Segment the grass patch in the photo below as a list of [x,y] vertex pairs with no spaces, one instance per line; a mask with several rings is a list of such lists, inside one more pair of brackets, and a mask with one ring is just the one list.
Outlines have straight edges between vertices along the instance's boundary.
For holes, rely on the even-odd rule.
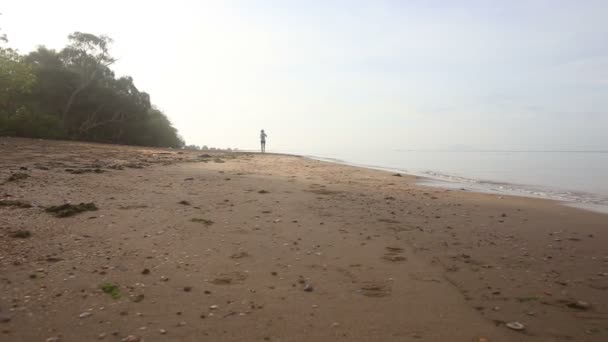
[[1,200],[0,203],[0,207],[10,207],[27,208],[31,208],[32,206],[30,203],[18,200]]
[[209,226],[213,224],[214,222],[211,220],[206,219],[202,218],[192,218],[191,221],[192,222],[204,224],[205,226]]
[[94,203],[82,203],[75,205],[67,203],[62,205],[56,206],[52,206],[45,209],[45,211],[51,213],[57,217],[67,217],[75,215],[82,212],[89,211],[94,211],[99,210]]
[[110,295],[113,299],[117,299],[121,297],[121,294],[118,285],[110,283],[104,283],[99,286],[101,290],[105,293]]

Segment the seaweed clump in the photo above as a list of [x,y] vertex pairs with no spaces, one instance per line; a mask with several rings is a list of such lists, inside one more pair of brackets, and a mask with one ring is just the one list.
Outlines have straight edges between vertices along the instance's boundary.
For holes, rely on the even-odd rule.
[[192,218],[191,221],[192,222],[204,224],[205,226],[209,226],[213,224],[214,222],[211,220],[206,219],[202,218]]
[[7,180],[7,182],[10,182],[22,180],[30,177],[30,175],[25,173],[14,173],[10,175],[10,176]]
[[68,203],[62,205],[56,206],[52,206],[45,209],[45,211],[51,213],[57,217],[67,217],[75,215],[82,212],[89,211],[94,211],[98,210],[97,206],[93,202],[89,203],[82,203],[75,205]]
[[0,207],[10,207],[27,208],[31,208],[32,206],[30,203],[18,200],[0,200]]
[[20,230],[22,229],[10,233],[10,235],[12,238],[16,238],[25,239],[31,237],[31,232],[27,230]]

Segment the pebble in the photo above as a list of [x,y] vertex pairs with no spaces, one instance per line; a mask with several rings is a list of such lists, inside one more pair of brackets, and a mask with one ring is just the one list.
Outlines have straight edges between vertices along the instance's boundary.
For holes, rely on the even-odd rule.
[[217,305],[212,305],[209,307],[211,310],[215,310],[219,308],[219,306]]
[[575,302],[573,302],[568,304],[568,307],[574,308],[582,310],[586,310],[590,308],[591,305],[587,302],[579,300]]
[[122,342],[140,342],[141,340],[141,338],[137,336],[133,335],[130,335],[122,339]]
[[167,333],[167,330],[163,329],[159,329],[159,333],[164,335],[165,334]]
[[79,318],[83,319],[81,318],[85,318],[90,316],[93,314],[90,312],[84,312],[80,314],[79,317]]
[[101,333],[98,335],[98,339],[104,339],[106,337],[106,333]]
[[512,330],[521,331],[525,329],[525,327],[522,323],[518,322],[510,322],[505,325]]
[[58,342],[60,341],[59,337],[50,337],[46,339],[46,342]]
[[313,286],[309,283],[307,283],[304,287],[304,291],[307,292],[312,292],[313,290]]

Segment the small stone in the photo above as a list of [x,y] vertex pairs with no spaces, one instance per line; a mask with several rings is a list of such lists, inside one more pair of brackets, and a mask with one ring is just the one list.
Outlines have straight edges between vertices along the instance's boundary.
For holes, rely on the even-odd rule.
[[573,308],[581,310],[587,310],[591,307],[590,303],[584,301],[578,300],[578,301],[570,303],[567,306],[571,308]]
[[50,337],[46,339],[46,342],[58,342],[60,341],[59,337]]
[[163,329],[159,329],[159,333],[163,335],[167,333],[167,330]]
[[193,287],[187,286],[183,288],[184,292],[191,292],[192,288]]
[[507,327],[513,330],[519,331],[523,331],[525,328],[525,327],[522,323],[518,322],[510,322],[506,324]]
[[137,336],[133,335],[130,335],[122,339],[122,342],[140,342],[141,340],[141,338]]
[[185,326],[187,323],[183,321],[182,321],[178,323],[178,326]]
[[150,274],[150,270],[148,268],[144,268],[146,269],[143,269],[141,273],[144,275],[146,275]]
[[90,316],[93,314],[90,312],[84,312],[80,314],[79,317],[79,318],[83,319],[81,318],[85,318]]
[[310,283],[306,283],[303,290],[306,292],[311,292],[313,291],[313,287]]
[[98,339],[104,339],[106,337],[106,333],[101,333],[98,335]]
[[211,310],[215,310],[219,308],[219,306],[217,305],[212,305],[209,307]]
[[162,276],[160,277],[161,281],[165,281],[165,282],[169,280],[169,278],[165,276]]

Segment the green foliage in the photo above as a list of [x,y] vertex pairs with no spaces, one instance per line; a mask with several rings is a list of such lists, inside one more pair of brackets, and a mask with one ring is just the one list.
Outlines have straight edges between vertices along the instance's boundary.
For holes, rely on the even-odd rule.
[[0,113],[6,113],[11,110],[15,110],[22,106],[19,101],[22,97],[30,92],[35,83],[36,79],[33,70],[31,66],[23,62],[21,57],[13,49],[0,48]]
[[105,293],[110,295],[113,299],[117,299],[121,297],[120,289],[119,289],[118,285],[110,283],[104,283],[99,286],[101,290]]
[[109,66],[116,61],[108,52],[112,41],[109,37],[77,32],[69,35],[69,45],[59,51],[41,47],[25,56],[21,56],[13,50],[0,48],[0,134],[40,138],[63,138],[98,142],[179,148],[184,146],[184,142],[164,113],[152,106],[149,95],[136,87],[131,77],[116,78]]
[[41,113],[34,113],[25,107],[21,107],[16,111],[14,115],[9,115],[0,113],[0,127],[11,135],[23,137],[60,139],[66,137],[61,121],[55,116]]

